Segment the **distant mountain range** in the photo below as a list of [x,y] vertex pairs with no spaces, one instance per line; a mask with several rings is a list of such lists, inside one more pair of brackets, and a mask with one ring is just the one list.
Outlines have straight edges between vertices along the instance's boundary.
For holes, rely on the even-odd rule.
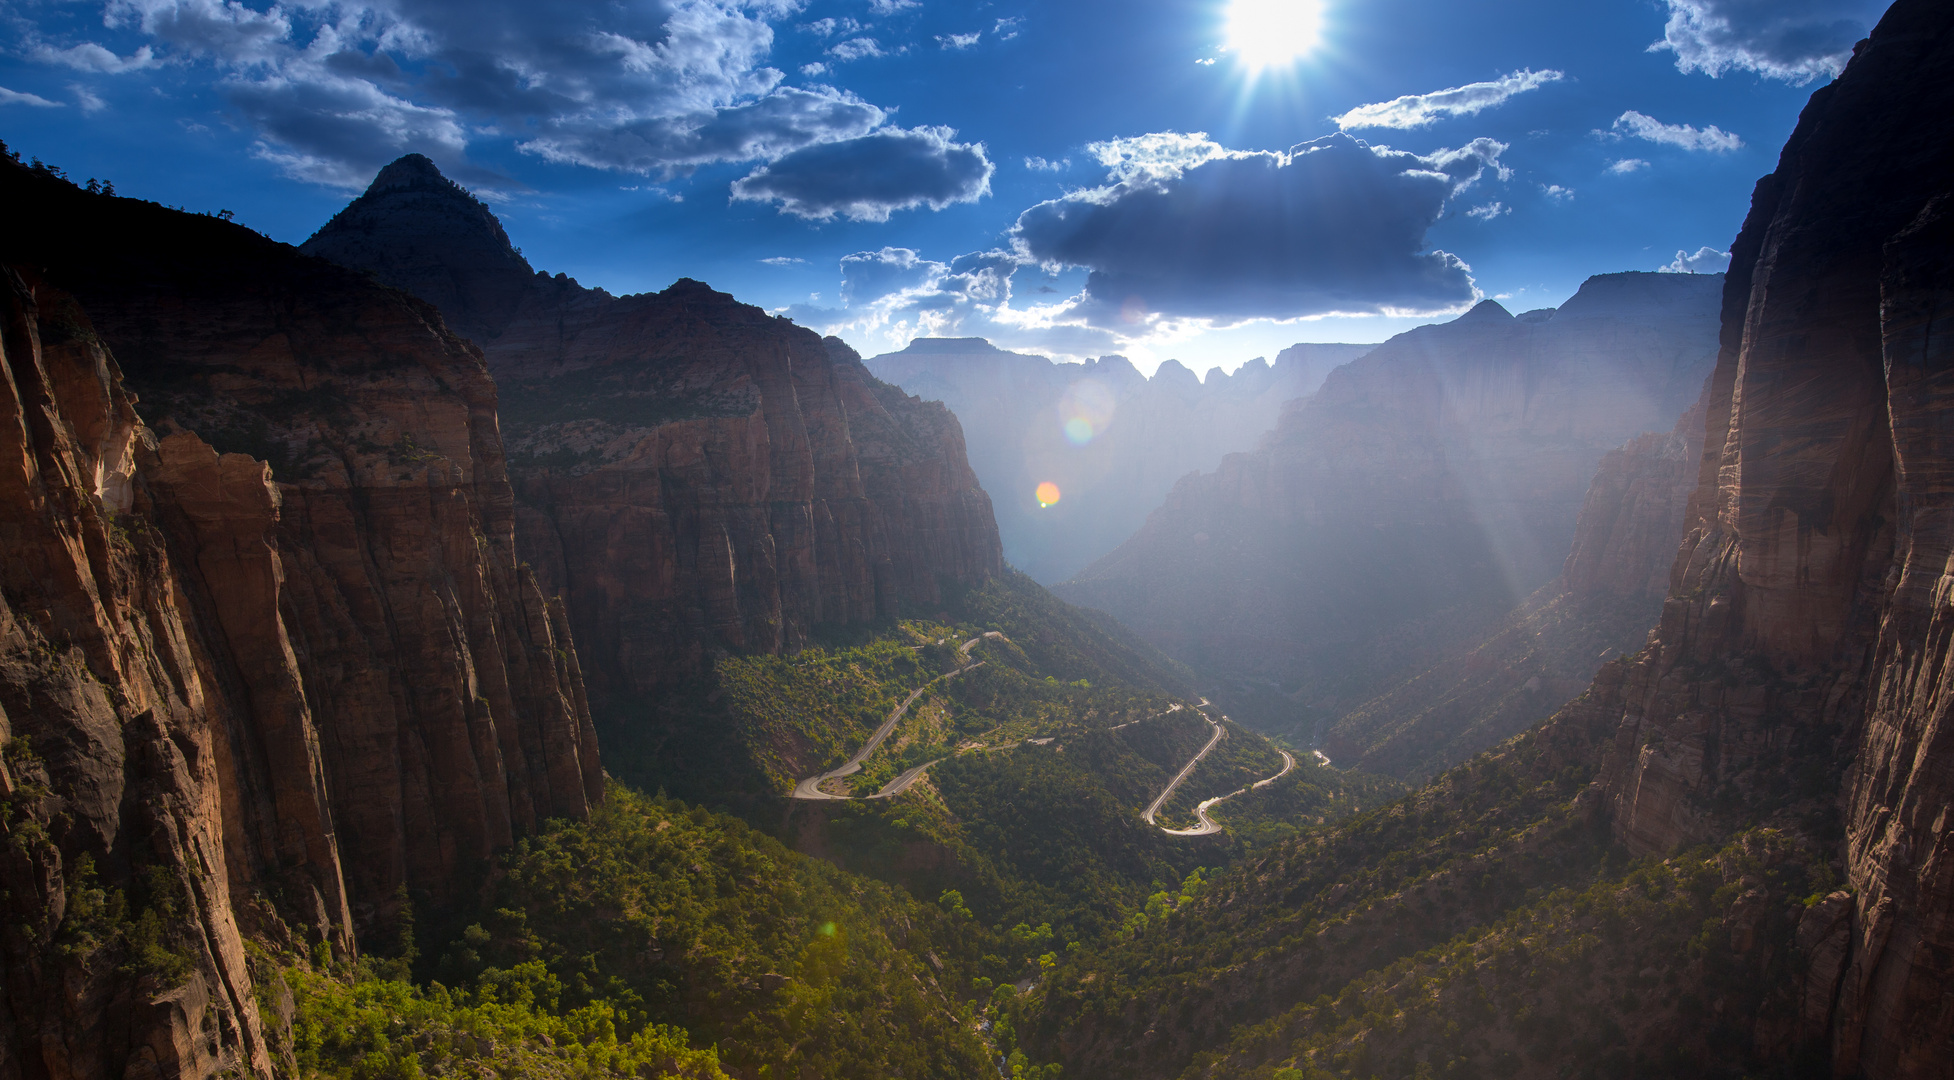
[[[1177,361],[1167,360],[1147,379],[1120,355],[1074,365],[999,349],[982,338],[920,338],[904,350],[865,361],[874,375],[924,399],[943,401],[963,423],[970,463],[993,502],[1006,560],[1045,584],[1067,579],[1132,536],[1181,476],[1215,468],[1226,454],[1247,449],[1273,427],[1285,402],[1314,392],[1330,370],[1375,348],[1364,344],[1300,344],[1280,352],[1273,365],[1258,356],[1231,374],[1214,367],[1202,379]],[[1041,504],[1038,488],[1055,484],[1058,501]]]
[[1626,273],[1592,277],[1562,308],[1513,315],[1491,300],[1452,322],[1413,329],[1330,374],[1319,392],[1288,407],[1275,431],[1252,453],[1230,455],[1215,472],[1184,478],[1136,536],[1055,590],[1068,599],[1109,611],[1206,676],[1210,687],[1256,686],[1268,700],[1258,719],[1279,727],[1325,723],[1476,639],[1563,569],[1583,502],[1603,455],[1642,433],[1668,430],[1699,395],[1717,351],[1721,276]]

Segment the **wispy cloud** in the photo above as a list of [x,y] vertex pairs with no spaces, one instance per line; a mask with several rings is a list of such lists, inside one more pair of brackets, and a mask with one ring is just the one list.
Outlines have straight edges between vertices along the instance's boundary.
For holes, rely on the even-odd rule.
[[94,113],[107,108],[107,102],[88,88],[79,84],[70,84],[70,90],[75,96],[78,105],[84,113]]
[[142,46],[126,59],[96,43],[81,43],[66,49],[57,49],[45,44],[37,45],[33,51],[35,59],[84,71],[108,74],[118,74],[152,67],[159,63],[150,46]]
[[978,43],[982,36],[982,31],[961,34],[939,35],[935,39],[942,48],[959,50],[971,48]]
[[1024,20],[1020,17],[998,18],[991,32],[1003,40],[1011,40],[1019,35],[1020,28]]
[[1625,158],[1613,162],[1607,167],[1606,171],[1611,174],[1622,175],[1649,168],[1649,161],[1637,158]]
[[1385,102],[1361,105],[1335,118],[1335,122],[1344,130],[1371,128],[1409,129],[1426,126],[1442,118],[1474,114],[1499,105],[1514,96],[1563,79],[1565,74],[1556,70],[1521,70],[1491,81],[1473,83],[1426,94],[1407,95]]
[[1511,209],[1498,200],[1484,205],[1472,208],[1466,211],[1468,217],[1488,221],[1511,213]]
[[1541,185],[1541,192],[1551,200],[1564,203],[1572,200],[1575,196],[1574,190],[1557,184]]
[[1726,152],[1738,149],[1744,145],[1740,137],[1712,125],[1699,129],[1689,125],[1668,124],[1631,109],[1618,117],[1612,126],[1614,135],[1639,138],[1656,143],[1694,151]]
[[846,40],[838,43],[827,50],[827,54],[833,57],[840,62],[850,62],[860,59],[882,57],[890,54],[876,39],[869,37],[860,37]]
[[920,0],[870,0],[870,8],[873,13],[879,15],[891,15],[904,10],[921,7]]
[[802,265],[806,264],[806,260],[798,257],[776,256],[758,260],[763,264],[771,266],[779,266]]
[[62,107],[62,103],[50,100],[31,93],[14,91],[0,86],[0,105],[10,105],[17,104],[47,108]]
[[1025,166],[1028,170],[1057,172],[1067,170],[1071,164],[1069,158],[1056,161],[1037,156],[1031,156],[1024,159]]

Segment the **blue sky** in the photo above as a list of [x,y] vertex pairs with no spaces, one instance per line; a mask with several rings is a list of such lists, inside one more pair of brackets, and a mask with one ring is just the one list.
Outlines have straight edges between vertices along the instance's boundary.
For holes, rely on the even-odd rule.
[[[1314,0],[1060,0],[955,4],[944,0],[354,0],[273,4],[258,0],[9,0],[0,6],[0,138],[81,178],[111,178],[121,193],[197,210],[225,209],[276,239],[301,242],[395,155],[418,150],[491,201],[532,264],[622,294],[692,276],[879,353],[922,333],[986,335],[1009,347],[1074,357],[1122,351],[1145,370],[1171,355],[1198,369],[1233,365],[1297,341],[1373,341],[1490,295],[1516,310],[1559,304],[1591,273],[1665,267],[1687,250],[1712,270],[1810,93],[1832,75],[1884,6],[1849,0],[1321,1],[1319,35],[1300,33]],[[1298,56],[1258,65],[1228,31],[1263,8],[1277,21],[1244,41]]]

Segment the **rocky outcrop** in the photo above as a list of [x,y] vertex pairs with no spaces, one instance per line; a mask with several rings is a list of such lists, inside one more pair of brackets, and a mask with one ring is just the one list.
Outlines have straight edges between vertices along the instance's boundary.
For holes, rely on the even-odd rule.
[[1946,723],[1949,555],[1954,549],[1954,485],[1948,475],[1954,391],[1949,312],[1954,310],[1954,139],[1954,10],[1923,0],[1901,0],[1887,14],[1837,82],[1814,94],[1772,175],[1761,181],[1733,255],[1720,356],[1709,397],[1706,447],[1685,535],[1653,647],[1596,687],[1588,709],[1617,728],[1597,793],[1617,836],[1635,852],[1660,852],[1758,821],[1780,824],[1831,848],[1852,888],[1813,905],[1802,922],[1804,1035],[1829,1049],[1835,1075],[1892,1078],[1943,1076],[1954,1055],[1954,1018],[1946,992],[1954,931],[1954,736]]
[[687,279],[660,293],[618,297],[529,271],[485,208],[439,175],[427,159],[409,156],[384,170],[369,191],[310,239],[304,249],[366,271],[424,297],[475,330],[500,389],[522,552],[548,594],[563,596],[600,713],[635,709],[654,691],[705,672],[716,655],[794,650],[819,626],[860,624],[940,604],[945,584],[980,584],[1003,569],[990,503],[965,460],[962,431],[952,415],[875,380],[848,348]]
[[[1045,584],[1067,579],[1132,536],[1177,480],[1193,471],[1213,470],[1227,453],[1246,450],[1276,423],[1282,403],[1314,392],[1330,369],[1370,351],[1370,345],[1301,344],[1282,351],[1273,365],[1258,357],[1230,374],[1214,367],[1203,380],[1175,360],[1163,363],[1150,380],[1119,355],[1075,365],[1001,350],[980,338],[919,338],[903,351],[870,358],[866,366],[879,377],[923,398],[945,402],[968,435],[971,465],[994,501],[1006,559]],[[1050,481],[1062,494],[1056,504],[1040,505],[1035,489]]]
[[[1592,278],[1561,309],[1513,316],[1490,300],[1453,322],[1412,330],[1331,373],[1316,395],[1293,405],[1254,452],[1229,456],[1214,473],[1183,479],[1135,537],[1055,591],[1070,601],[1107,609],[1204,674],[1233,715],[1267,726],[1299,723],[1303,733],[1484,639],[1526,596],[1558,576],[1575,537],[1576,519],[1597,467],[1608,452],[1644,432],[1669,429],[1697,396],[1714,357],[1720,276],[1617,274]],[[1227,697],[1241,684],[1278,685],[1287,700],[1258,711]]]
[[584,816],[603,789],[568,627],[515,557],[514,500],[503,472],[494,387],[479,357],[426,304],[226,223],[81,191],[51,175],[0,165],[0,200],[16,211],[0,259],[21,269],[5,340],[16,433],[0,509],[6,540],[4,726],[11,819],[5,1000],[0,1076],[208,1075],[228,1068],[265,1075],[270,1063],[240,939],[353,951],[358,933],[389,929],[400,893],[441,902],[464,891],[494,850],[547,816]]

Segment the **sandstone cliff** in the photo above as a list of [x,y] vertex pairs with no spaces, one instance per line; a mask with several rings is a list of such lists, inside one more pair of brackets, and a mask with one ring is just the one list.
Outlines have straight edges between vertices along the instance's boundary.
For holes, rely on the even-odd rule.
[[14,463],[0,496],[6,551],[1,734],[10,819],[0,1076],[267,1074],[270,1058],[240,936],[350,953],[357,933],[389,929],[399,893],[440,901],[458,896],[494,849],[546,816],[582,816],[601,794],[601,769],[565,624],[514,556],[513,499],[502,469],[493,386],[480,359],[423,304],[233,225],[82,191],[47,174],[0,165],[0,200],[15,210],[0,260],[22,269],[9,291],[5,343]]
[[872,377],[848,348],[687,279],[661,293],[619,297],[530,271],[487,210],[416,155],[390,165],[363,195],[306,243],[304,250],[365,270],[434,303],[476,334],[501,390],[522,557],[535,567],[545,593],[564,597],[593,695],[605,716],[638,709],[649,694],[705,672],[716,655],[792,650],[819,626],[861,624],[941,603],[944,585],[977,585],[1002,571],[1002,559],[989,501],[966,462],[961,428],[943,406],[917,401]]
[[[1047,584],[1067,579],[1132,536],[1177,480],[1191,472],[1213,470],[1227,453],[1245,450],[1274,425],[1284,402],[1315,392],[1328,371],[1371,350],[1369,345],[1301,344],[1282,351],[1273,365],[1259,357],[1230,374],[1215,368],[1202,379],[1174,360],[1164,363],[1149,380],[1122,357],[1110,356],[1082,364],[1058,364],[1041,357],[1001,351],[982,339],[923,339],[903,350],[867,360],[871,372],[913,394],[947,404],[967,432],[972,467],[993,499],[1006,559],[1036,579]],[[1034,492],[1043,481],[1057,484],[1062,497],[1056,504],[1041,507]]]
[[1720,276],[1617,274],[1592,278],[1562,308],[1514,317],[1490,300],[1453,322],[1411,330],[1331,373],[1315,396],[1292,405],[1256,451],[1229,456],[1214,473],[1182,479],[1138,535],[1055,591],[1068,600],[1110,610],[1207,678],[1237,717],[1312,728],[1483,638],[1527,596],[1560,573],[1590,481],[1606,452],[1645,432],[1667,430],[1697,396],[1714,357]]
[[1836,1076],[1941,1077],[1954,1057],[1954,1009],[1947,994],[1954,930],[1954,733],[1948,726],[1948,591],[1954,515],[1947,419],[1954,414],[1954,137],[1954,10],[1930,0],[1901,0],[1887,14],[1837,82],[1815,93],[1772,175],[1761,181],[1734,253],[1700,475],[1655,642],[1633,662],[1597,684],[1589,712],[1616,732],[1598,791],[1618,837],[1635,852],[1660,852],[1758,820],[1795,824],[1825,843],[1834,806],[1844,811],[1838,855],[1853,889],[1809,908],[1802,926],[1804,1035],[1827,1043]]

